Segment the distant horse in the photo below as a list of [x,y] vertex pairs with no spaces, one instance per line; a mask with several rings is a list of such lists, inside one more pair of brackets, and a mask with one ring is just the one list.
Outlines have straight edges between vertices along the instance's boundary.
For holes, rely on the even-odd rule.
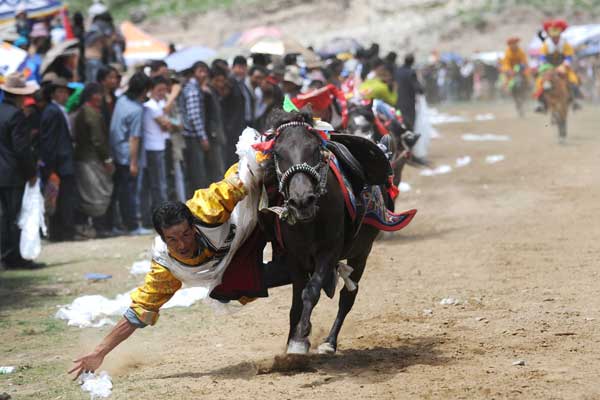
[[552,124],[557,126],[558,130],[559,138],[560,143],[565,143],[567,135],[567,118],[570,105],[573,100],[569,88],[569,83],[566,74],[558,68],[546,72],[543,77],[543,86],[544,90],[542,94],[544,100],[551,115],[551,120]]
[[323,289],[331,298],[335,292],[336,271],[339,260],[346,259],[348,265],[353,268],[349,278],[356,284],[356,290],[349,290],[347,284],[340,293],[338,314],[327,338],[319,347],[319,353],[334,353],[337,348],[339,332],[346,317],[354,304],[358,291],[358,284],[363,274],[372,245],[379,231],[371,226],[364,225],[356,233],[356,222],[350,217],[345,200],[344,190],[329,163],[323,139],[313,127],[311,113],[299,112],[273,111],[269,121],[274,139],[271,164],[267,167],[265,183],[272,182],[276,184],[285,209],[277,218],[261,222],[261,227],[278,231],[279,240],[285,249],[286,261],[292,278],[293,290],[287,353],[304,354],[310,350],[311,315]]
[[514,74],[511,79],[508,85],[509,85],[510,92],[513,99],[519,116],[524,117],[525,113],[525,109],[524,105],[527,99],[530,88],[526,74],[526,70],[522,65],[517,65],[514,69]]

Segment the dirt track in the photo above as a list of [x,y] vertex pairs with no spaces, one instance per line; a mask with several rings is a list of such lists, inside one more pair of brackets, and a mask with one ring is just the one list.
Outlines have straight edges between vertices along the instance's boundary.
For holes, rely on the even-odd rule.
[[[496,120],[438,126],[443,138],[433,140],[431,159],[437,164],[453,165],[459,156],[471,155],[471,164],[445,175],[426,177],[409,168],[404,177],[412,186],[412,192],[403,194],[398,208],[419,208],[416,219],[400,234],[375,244],[356,305],[341,333],[339,353],[334,357],[282,358],[288,324],[289,288],[276,289],[268,299],[257,301],[232,317],[218,317],[203,306],[165,311],[156,327],[137,332],[125,347],[109,358],[106,366],[114,381],[113,399],[199,399],[337,399],[358,398],[381,399],[500,399],[600,399],[599,277],[600,147],[597,109],[589,105],[571,121],[568,145],[559,147],[554,130],[546,126],[548,118],[531,115],[520,121],[507,103],[457,106],[443,110],[467,116],[492,112]],[[87,398],[62,375],[69,359],[88,349],[106,330],[67,328],[53,346],[50,334],[25,339],[10,353],[1,353],[6,363],[50,364],[54,366],[37,380],[9,388],[15,399],[53,390],[52,398],[72,399]],[[133,286],[125,268],[151,242],[147,237],[51,246],[45,250],[45,260],[56,263],[85,257],[73,266],[55,266],[52,271],[72,283],[75,275],[93,269],[115,274],[110,283],[89,286],[63,284],[69,294],[116,293]],[[314,313],[312,342],[315,349],[333,321],[337,302],[323,297]],[[461,133],[489,133],[511,135],[510,142],[464,142]],[[486,155],[503,154],[507,159],[491,166],[484,162]],[[460,305],[440,305],[441,298],[458,298]],[[27,309],[14,311],[23,317]],[[522,359],[525,366],[512,365]],[[121,252],[117,262],[110,258]]]

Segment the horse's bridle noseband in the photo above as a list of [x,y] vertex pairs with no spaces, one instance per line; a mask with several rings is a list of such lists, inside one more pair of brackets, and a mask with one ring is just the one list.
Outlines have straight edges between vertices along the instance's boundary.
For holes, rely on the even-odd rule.
[[[318,185],[316,194],[317,198],[327,193],[328,157],[323,149],[319,153],[319,161],[316,166],[312,166],[305,162],[300,164],[294,164],[285,171],[281,171],[277,154],[273,153],[274,164],[279,186],[278,190],[283,197],[286,204],[288,200],[288,188],[290,180],[295,174],[302,173],[307,175]],[[291,127],[301,127],[306,128],[309,132],[317,137],[321,141],[322,139],[310,124],[300,121],[291,121],[283,124],[277,127],[274,134],[276,138],[284,129]]]

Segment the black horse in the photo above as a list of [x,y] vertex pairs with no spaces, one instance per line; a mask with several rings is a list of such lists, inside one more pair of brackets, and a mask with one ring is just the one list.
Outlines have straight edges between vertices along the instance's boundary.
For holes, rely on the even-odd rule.
[[313,122],[310,113],[300,112],[289,113],[278,110],[271,115],[269,123],[275,138],[271,168],[267,168],[265,183],[270,180],[278,185],[278,191],[283,198],[284,209],[280,224],[274,219],[266,223],[271,230],[278,224],[279,240],[285,249],[287,264],[291,273],[293,288],[293,299],[290,314],[290,327],[287,353],[305,354],[310,350],[311,314],[323,289],[331,298],[335,292],[336,269],[340,260],[347,260],[347,264],[354,269],[349,277],[356,285],[357,289],[350,291],[347,286],[341,290],[337,317],[325,342],[319,346],[319,353],[335,353],[337,346],[338,336],[344,320],[354,304],[358,291],[358,284],[363,274],[372,245],[379,231],[371,226],[363,225],[357,233],[345,205],[344,195],[336,177],[328,164],[322,138],[313,128]]

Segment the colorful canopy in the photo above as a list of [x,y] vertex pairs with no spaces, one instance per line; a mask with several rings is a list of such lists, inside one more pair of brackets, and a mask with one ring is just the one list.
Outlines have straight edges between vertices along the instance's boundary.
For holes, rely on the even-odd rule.
[[149,34],[145,32],[129,21],[124,21],[120,27],[122,33],[126,41],[126,50],[124,54],[126,63],[130,65],[149,60],[162,59],[168,55],[169,51],[168,45],[162,41],[153,37]]
[[62,1],[56,0],[0,0],[0,25],[9,24],[14,22],[15,11],[20,3],[24,4],[29,18],[39,18],[56,13],[63,7]]

